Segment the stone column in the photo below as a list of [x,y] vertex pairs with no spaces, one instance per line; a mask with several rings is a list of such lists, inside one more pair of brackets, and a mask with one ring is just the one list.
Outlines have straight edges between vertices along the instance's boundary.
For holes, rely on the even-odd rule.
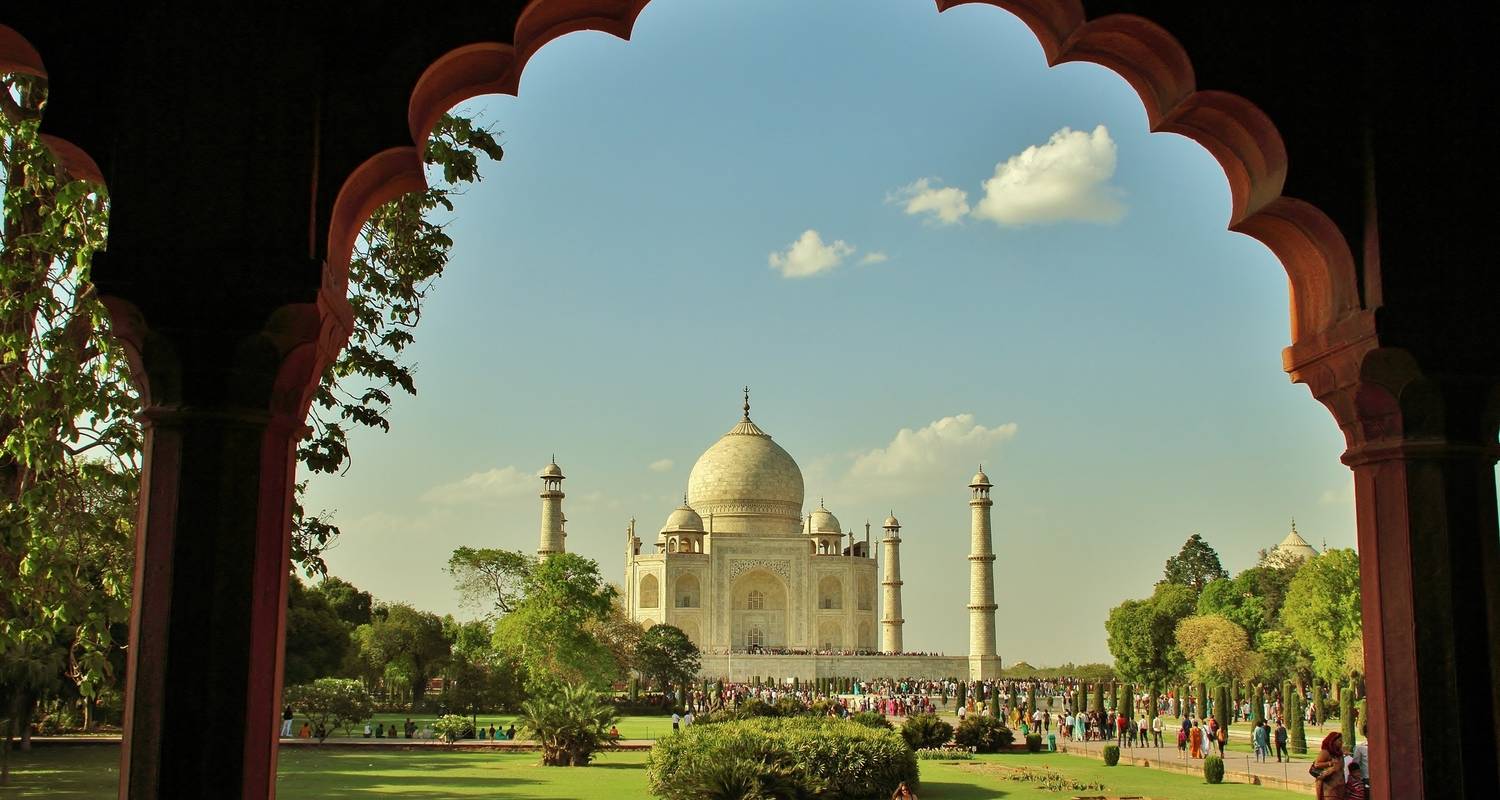
[[[1354,472],[1368,709],[1370,777],[1376,798],[1478,798],[1493,792],[1500,738],[1500,539],[1495,490],[1496,437],[1500,422],[1500,376],[1426,375],[1406,350],[1373,347],[1373,339],[1300,361],[1292,373],[1335,413],[1349,445],[1342,459]],[[1461,744],[1446,740],[1456,708],[1465,709]]]
[[968,557],[970,564],[970,646],[969,650],[970,678],[977,680],[991,680],[999,677],[1000,661],[996,654],[995,617],[997,607],[994,596],[993,563],[996,557],[992,549],[990,482],[981,469],[971,483],[971,551]]
[[184,320],[162,310],[171,323],[151,330],[134,304],[106,294],[116,333],[129,355],[142,396],[144,438],[120,773],[121,797],[267,797],[274,794],[296,441],[303,435],[308,402],[325,365],[342,342],[338,302],[284,306],[258,332],[234,326],[249,323],[228,313],[216,320],[200,316]]
[[899,523],[893,515],[886,520],[883,543],[885,569],[882,582],[881,651],[888,653],[898,653],[903,651],[903,629],[904,619],[902,615],[901,590],[903,583],[901,578],[899,548],[901,540]]

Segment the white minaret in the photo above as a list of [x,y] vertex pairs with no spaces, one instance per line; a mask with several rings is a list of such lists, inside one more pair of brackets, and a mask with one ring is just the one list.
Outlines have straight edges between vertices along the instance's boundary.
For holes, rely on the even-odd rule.
[[901,540],[899,535],[900,525],[892,513],[884,523],[885,536],[883,540],[885,569],[882,584],[881,651],[888,653],[898,653],[903,651],[903,638],[902,631],[904,620],[902,616],[901,589],[903,583],[900,570],[899,547]]
[[565,552],[565,536],[564,527],[565,519],[562,509],[562,501],[565,496],[561,488],[564,476],[554,457],[539,476],[543,482],[543,489],[539,495],[542,501],[539,547],[537,552],[539,559],[545,559],[551,554]]
[[970,598],[968,608],[970,612],[970,678],[981,680],[999,679],[1000,675],[1000,661],[996,653],[995,621],[997,608],[994,595],[993,563],[995,556],[992,545],[991,522],[992,501],[989,496],[992,484],[981,468],[971,481],[971,551],[968,557],[970,564]]

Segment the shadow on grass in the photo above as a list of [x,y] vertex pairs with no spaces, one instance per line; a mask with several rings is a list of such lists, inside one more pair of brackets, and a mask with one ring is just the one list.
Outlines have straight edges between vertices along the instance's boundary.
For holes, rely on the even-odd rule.
[[970,784],[925,779],[920,782],[921,789],[919,793],[921,797],[933,800],[990,800],[1007,797],[1010,793],[997,789]]

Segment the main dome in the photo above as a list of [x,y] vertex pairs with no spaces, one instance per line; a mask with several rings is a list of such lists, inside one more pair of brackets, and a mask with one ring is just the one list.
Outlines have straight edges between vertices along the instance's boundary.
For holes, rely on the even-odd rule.
[[691,471],[688,484],[688,503],[704,517],[713,516],[712,527],[715,533],[741,533],[794,535],[800,532],[804,487],[801,470],[793,458],[750,420],[747,407],[743,419],[699,457]]

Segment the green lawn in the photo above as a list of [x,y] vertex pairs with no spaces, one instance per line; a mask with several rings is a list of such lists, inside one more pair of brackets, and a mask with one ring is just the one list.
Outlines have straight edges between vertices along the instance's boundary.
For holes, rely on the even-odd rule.
[[[671,716],[623,716],[617,725],[623,739],[655,739],[671,731]],[[399,731],[408,716],[420,727],[435,720],[437,715],[425,714],[378,713],[370,720],[372,728],[379,723],[394,727]],[[517,719],[515,715],[482,715],[477,716],[479,723],[487,728],[491,723],[500,732]],[[353,737],[359,739],[362,735],[363,723],[354,727]],[[334,731],[334,738],[343,738],[343,729]],[[297,718],[295,726],[302,725],[302,718]],[[518,737],[521,736],[518,725]]]
[[[284,748],[280,754],[279,798],[352,798],[385,795],[431,798],[462,798],[482,795],[509,798],[616,798],[627,800],[650,798],[645,789],[645,752],[605,753],[591,768],[541,768],[535,753],[450,752],[441,750],[361,752],[346,749]],[[921,762],[923,800],[1058,800],[1072,795],[1043,791],[1027,784],[1004,780],[1001,768],[1022,766],[1054,769],[1076,779],[1105,782],[1107,794],[1136,795],[1177,800],[1291,800],[1305,795],[1243,784],[1207,785],[1197,778],[1136,767],[1106,767],[1099,761],[1061,754],[983,756],[972,762]],[[116,794],[118,748],[106,746],[40,748],[30,753],[12,753],[13,784],[0,789],[0,798],[108,798]]]

